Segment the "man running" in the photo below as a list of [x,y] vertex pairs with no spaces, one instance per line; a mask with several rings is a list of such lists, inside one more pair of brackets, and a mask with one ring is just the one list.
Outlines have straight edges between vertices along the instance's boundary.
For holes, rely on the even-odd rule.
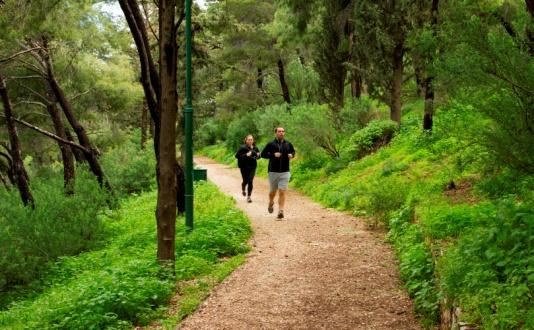
[[285,195],[290,177],[289,161],[295,157],[295,151],[293,145],[288,141],[285,140],[285,129],[282,127],[276,127],[274,131],[275,133],[275,139],[267,144],[261,153],[261,157],[264,158],[269,159],[268,170],[270,188],[269,197],[268,212],[273,214],[274,208],[274,198],[277,192],[279,192],[278,203],[279,209],[277,217],[279,219],[285,218],[284,217]]

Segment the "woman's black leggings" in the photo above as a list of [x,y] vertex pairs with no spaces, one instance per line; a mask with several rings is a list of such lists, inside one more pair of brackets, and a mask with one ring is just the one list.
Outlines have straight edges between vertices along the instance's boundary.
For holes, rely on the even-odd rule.
[[244,168],[240,168],[242,179],[243,180],[241,185],[243,192],[247,186],[247,190],[248,196],[252,196],[251,195],[253,187],[253,181],[255,174],[256,169]]

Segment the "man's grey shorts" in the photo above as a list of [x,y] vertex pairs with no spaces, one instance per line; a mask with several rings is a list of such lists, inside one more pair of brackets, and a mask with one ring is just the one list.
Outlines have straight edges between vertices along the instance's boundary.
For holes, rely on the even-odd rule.
[[290,172],[269,172],[268,175],[269,175],[270,191],[270,192],[274,192],[278,189],[287,190],[290,177]]

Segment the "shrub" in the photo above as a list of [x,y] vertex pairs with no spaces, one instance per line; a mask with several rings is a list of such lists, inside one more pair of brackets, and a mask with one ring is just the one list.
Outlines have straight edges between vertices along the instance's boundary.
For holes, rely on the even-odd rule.
[[351,136],[349,141],[349,145],[344,152],[351,160],[359,159],[371,153],[381,147],[389,143],[398,130],[398,124],[390,120],[381,120],[377,121],[372,121],[364,128],[358,131]]
[[156,163],[152,141],[147,142],[146,146],[142,150],[135,133],[128,141],[119,147],[115,147],[108,150],[101,159],[106,174],[114,190],[121,195],[127,194],[138,193],[151,190],[156,185]]
[[98,214],[106,205],[106,194],[99,187],[94,177],[82,171],[78,171],[78,176],[76,180],[75,195],[68,197],[64,195],[62,178],[58,175],[44,180],[34,180],[32,188],[36,202],[36,209],[23,207],[16,192],[4,193],[3,201],[0,205],[0,269],[0,306],[4,306],[8,298],[7,291],[15,286],[25,285],[39,278],[48,263],[61,256],[77,254],[94,248],[104,236],[103,227]]
[[534,305],[531,300],[534,295],[534,213],[531,204],[518,204],[512,199],[504,199],[494,207],[490,205],[480,209],[477,215],[478,225],[461,234],[457,245],[447,251],[440,263],[442,289],[451,302],[462,308],[462,318],[466,321],[477,324],[484,328],[516,329],[520,328],[529,329],[534,326]]
[[226,134],[226,141],[225,143],[228,149],[235,151],[238,147],[244,143],[244,139],[248,134],[252,134],[257,140],[258,130],[252,113],[248,113],[238,118],[237,118],[229,124]]
[[229,122],[220,116],[205,119],[202,125],[197,129],[195,129],[195,147],[200,147],[213,145],[221,141],[225,140],[228,126]]

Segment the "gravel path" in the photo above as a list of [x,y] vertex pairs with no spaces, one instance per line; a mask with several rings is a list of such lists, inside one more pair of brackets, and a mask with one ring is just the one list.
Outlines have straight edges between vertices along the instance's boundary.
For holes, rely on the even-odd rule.
[[366,230],[362,221],[344,213],[322,207],[301,194],[289,189],[285,210],[285,217],[281,222],[275,219],[277,207],[272,215],[267,212],[268,184],[266,179],[255,177],[252,203],[247,203],[241,194],[239,170],[203,157],[197,157],[194,162],[207,170],[208,179],[213,182],[224,192],[237,200],[237,206],[245,212],[251,220],[254,233],[251,243],[253,247],[247,258],[247,262],[231,274],[223,283],[219,285],[194,314],[185,319],[177,329],[421,329],[412,311],[412,303],[401,286],[393,253],[380,234]]

